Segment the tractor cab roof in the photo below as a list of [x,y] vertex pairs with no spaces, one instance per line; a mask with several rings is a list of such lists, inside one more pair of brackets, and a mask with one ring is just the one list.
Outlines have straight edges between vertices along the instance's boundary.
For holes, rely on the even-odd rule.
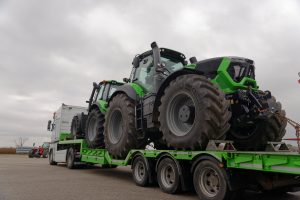
[[[186,61],[184,60],[186,59],[185,55],[181,53],[174,50],[169,49],[165,48],[160,48],[160,53],[162,57],[164,57],[176,59],[183,63],[184,65]],[[141,60],[146,57],[152,54],[152,50],[148,50],[150,51],[147,51],[139,55],[137,55],[139,58]]]
[[118,85],[123,85],[124,83],[113,80],[104,80],[100,82],[99,85],[109,83],[109,84]]

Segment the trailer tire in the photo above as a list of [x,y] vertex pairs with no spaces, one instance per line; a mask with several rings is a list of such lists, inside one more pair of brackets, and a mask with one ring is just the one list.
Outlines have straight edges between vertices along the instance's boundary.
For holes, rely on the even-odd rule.
[[76,168],[75,167],[75,153],[73,148],[72,147],[68,149],[66,160],[67,168],[72,169]]
[[147,137],[139,139],[138,133],[135,126],[135,103],[125,94],[121,93],[114,96],[112,100],[110,101],[108,109],[105,118],[104,133],[104,137],[106,148],[109,152],[114,158],[123,158],[127,156],[128,152],[132,149],[145,148]]
[[226,200],[233,197],[232,196],[227,182],[227,176],[225,170],[219,166],[216,162],[209,160],[205,160],[198,163],[193,173],[193,182],[195,190],[198,195],[199,199],[204,200],[218,200],[222,199]]
[[132,175],[135,183],[139,186],[144,187],[149,185],[149,180],[151,175],[149,172],[145,158],[141,156],[137,156],[134,160],[132,166]]
[[57,165],[57,162],[54,161],[53,156],[53,152],[51,149],[49,152],[49,164],[52,165]]
[[85,136],[87,143],[90,148],[104,148],[105,146],[104,141],[104,137],[103,133],[104,129],[104,120],[105,120],[104,116],[99,109],[93,109],[93,110],[89,112],[86,123],[86,129]]
[[192,150],[199,149],[204,150],[211,139],[225,139],[226,133],[230,127],[229,121],[231,117],[231,113],[229,110],[229,103],[225,98],[225,94],[220,89],[204,76],[194,74],[180,75],[174,80],[170,82],[169,86],[165,89],[164,94],[161,99],[161,104],[159,107],[159,114],[160,130],[163,134],[163,138],[169,147],[173,147],[177,149],[183,149]]
[[181,181],[180,180],[180,176],[177,165],[176,164],[171,158],[167,157],[165,158],[163,158],[159,163],[157,169],[157,179],[159,186],[163,192],[171,194],[174,194],[180,190]]

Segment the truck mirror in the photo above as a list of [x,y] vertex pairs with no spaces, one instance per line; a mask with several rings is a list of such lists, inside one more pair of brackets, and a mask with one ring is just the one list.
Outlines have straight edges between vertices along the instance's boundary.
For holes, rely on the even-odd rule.
[[134,58],[132,63],[133,67],[138,68],[139,66],[139,64],[140,60],[138,56],[134,57]]
[[123,78],[123,82],[127,83],[130,82],[130,79],[126,78]]
[[50,120],[48,120],[47,130],[50,131],[51,131],[51,125],[52,121]]

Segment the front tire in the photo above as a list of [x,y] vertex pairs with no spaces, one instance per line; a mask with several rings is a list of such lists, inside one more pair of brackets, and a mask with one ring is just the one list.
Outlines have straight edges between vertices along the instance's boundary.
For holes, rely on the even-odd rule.
[[[234,146],[239,150],[248,150],[261,151],[265,150],[267,143],[270,141],[280,142],[284,136],[286,131],[285,129],[287,124],[287,121],[274,114],[270,114],[263,119],[259,119],[244,127],[235,126],[234,123],[228,133],[228,139],[234,141]],[[268,100],[268,104],[274,106],[278,113],[282,116],[286,116],[285,110],[282,110],[281,103],[276,101],[275,97],[273,97]]]
[[145,148],[146,145],[145,142],[147,138],[139,138],[138,132],[136,131],[135,124],[135,104],[127,95],[123,94],[118,94],[113,98],[109,104],[108,110],[105,116],[105,122],[104,135],[106,148],[113,157],[118,158],[124,158],[128,153],[131,149]]
[[72,169],[76,168],[75,167],[75,152],[73,148],[69,148],[68,151],[66,160],[67,168]]
[[49,164],[52,165],[57,165],[57,162],[54,161],[53,152],[54,151],[50,150],[49,155]]
[[189,149],[193,150],[198,149],[204,150],[210,139],[225,139],[225,133],[229,130],[230,126],[228,122],[231,116],[229,109],[229,103],[225,98],[224,93],[215,85],[203,76],[192,74],[182,75],[171,81],[169,86],[165,90],[164,94],[161,99],[161,104],[159,108],[159,115],[160,129],[163,134],[163,138],[169,147],[173,147],[177,149]]
[[100,110],[96,109],[93,109],[88,115],[86,125],[86,132],[85,136],[87,143],[90,148],[104,148],[105,146],[104,141],[104,137],[103,133],[104,129],[104,114],[102,114]]
[[71,138],[74,139],[80,139],[84,137],[85,133],[85,126],[87,117],[88,116],[83,113],[82,113],[74,116],[71,123]]

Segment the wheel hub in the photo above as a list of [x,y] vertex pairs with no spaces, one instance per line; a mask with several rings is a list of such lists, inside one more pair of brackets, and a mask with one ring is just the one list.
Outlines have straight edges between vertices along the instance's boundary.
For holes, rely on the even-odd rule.
[[143,180],[146,173],[145,170],[146,170],[144,164],[140,161],[138,161],[135,167],[135,176],[138,181],[142,181]]
[[219,192],[220,188],[220,178],[216,172],[212,169],[207,168],[202,171],[201,177],[199,180],[199,184],[201,189],[207,196],[212,197],[216,196]]
[[168,165],[169,166],[164,166],[162,170],[161,177],[162,182],[164,186],[169,188],[172,187],[172,186],[175,182],[175,172],[172,166]]
[[174,96],[172,100],[169,103],[167,110],[167,123],[170,130],[174,135],[179,136],[183,136],[187,135],[192,128],[194,124],[195,118],[195,104],[192,97],[187,93],[183,92]]
[[193,123],[195,114],[195,108],[192,106],[183,105],[179,110],[179,119],[181,122],[188,123]]

